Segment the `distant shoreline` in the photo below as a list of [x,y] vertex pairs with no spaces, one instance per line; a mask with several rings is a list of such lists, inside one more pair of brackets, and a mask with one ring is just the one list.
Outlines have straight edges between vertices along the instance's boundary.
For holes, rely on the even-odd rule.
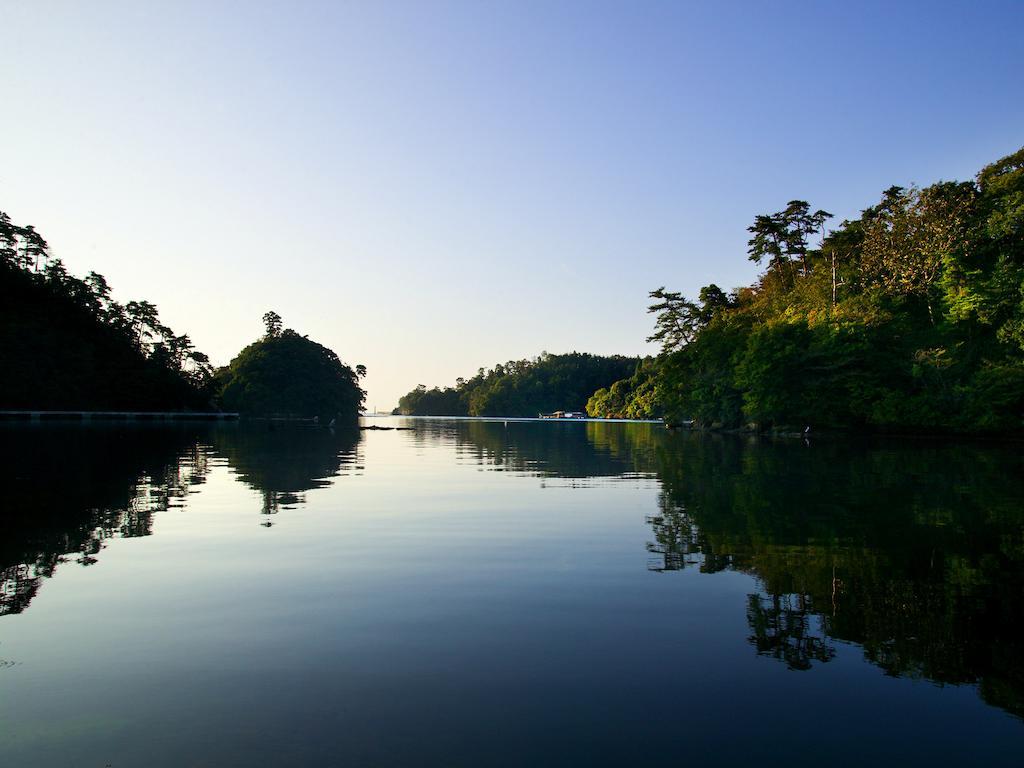
[[565,418],[561,419],[551,418],[525,417],[479,416],[444,416],[389,414],[364,414],[361,418],[395,418],[418,419],[437,419],[459,421],[526,422],[567,423],[591,422],[610,423],[638,423],[665,424],[662,419],[629,419],[588,417],[584,418]]

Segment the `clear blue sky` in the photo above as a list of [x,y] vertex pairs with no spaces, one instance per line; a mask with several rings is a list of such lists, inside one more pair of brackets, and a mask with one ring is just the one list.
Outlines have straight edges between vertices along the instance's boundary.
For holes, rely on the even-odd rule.
[[74,273],[103,272],[121,300],[145,297],[158,305],[164,320],[221,364],[260,333],[262,312],[274,308],[290,326],[368,368],[369,406],[390,407],[414,384],[446,384],[496,362],[548,352],[648,353],[647,292],[663,284],[691,295],[709,281],[731,289],[756,277],[745,253],[748,224],[798,197],[843,216],[853,216],[892,184],[969,178],[983,165],[1024,145],[1024,2],[893,3],[369,2],[65,2],[9,0],[0,5],[0,70],[5,88],[0,121],[0,210],[40,229]]

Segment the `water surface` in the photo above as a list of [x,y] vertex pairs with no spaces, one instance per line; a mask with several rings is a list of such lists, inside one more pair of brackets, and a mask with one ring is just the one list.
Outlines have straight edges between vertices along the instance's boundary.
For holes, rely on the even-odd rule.
[[377,419],[409,430],[366,432],[236,425],[0,427],[0,765],[46,766],[245,766],[259,765],[498,766],[632,765],[644,762],[783,765],[948,764],[1020,765],[1024,736],[1024,469],[1019,446],[903,442],[777,441],[669,433],[658,425]]

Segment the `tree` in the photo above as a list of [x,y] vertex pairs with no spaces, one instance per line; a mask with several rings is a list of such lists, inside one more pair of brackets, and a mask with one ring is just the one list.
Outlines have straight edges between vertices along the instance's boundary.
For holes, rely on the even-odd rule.
[[748,255],[750,260],[759,264],[767,257],[769,270],[774,269],[791,276],[793,259],[800,259],[802,275],[810,272],[808,257],[808,238],[815,233],[822,232],[824,224],[833,215],[821,209],[811,214],[809,202],[799,200],[791,200],[783,211],[766,215],[758,215],[748,230],[753,236],[748,242]]
[[31,224],[21,228],[19,233],[21,240],[21,262],[27,268],[30,264],[34,271],[38,273],[40,269],[40,260],[45,265],[48,255],[48,244]]
[[811,213],[809,203],[801,200],[793,200],[788,203],[786,209],[776,216],[780,217],[784,234],[787,254],[792,258],[799,258],[803,275],[809,274],[810,266],[808,262],[808,242],[810,237],[816,234],[824,235],[824,223],[833,215],[821,209]]
[[831,296],[831,306],[834,308],[838,300],[838,288],[847,284],[841,273],[841,268],[853,259],[854,255],[859,253],[863,239],[863,228],[845,220],[839,230],[831,233],[823,240],[821,250],[828,260],[830,268]]
[[139,349],[144,350],[149,342],[157,337],[160,326],[157,307],[148,301],[130,301],[125,305],[125,310],[135,342]]
[[753,235],[748,241],[748,256],[750,260],[760,265],[764,259],[768,258],[768,270],[775,269],[781,271],[790,264],[786,256],[786,238],[787,234],[781,218],[781,214],[757,215],[754,222],[747,230]]
[[881,203],[866,212],[861,262],[862,268],[869,276],[869,281],[890,295],[918,297],[924,300],[931,323],[935,322],[934,306],[938,297],[936,290],[944,270],[952,270],[967,243],[976,193],[972,183],[959,184],[948,182],[934,185],[925,189],[892,187],[885,192]]
[[271,310],[265,313],[262,318],[266,330],[265,335],[266,338],[273,338],[281,335],[282,327],[282,319],[279,314]]
[[718,315],[734,306],[734,299],[727,294],[714,283],[701,288],[699,293],[700,309],[700,317],[702,324],[706,325]]
[[661,342],[663,354],[678,350],[693,340],[702,324],[701,310],[698,306],[684,297],[681,293],[667,291],[663,286],[649,293],[649,297],[658,301],[648,307],[648,313],[656,313],[655,332],[647,338],[648,342]]
[[19,228],[13,224],[8,214],[4,212],[0,211],[0,260],[12,266],[16,266],[18,261],[18,238]]
[[1024,256],[1024,147],[1016,152],[987,166],[978,173],[977,184],[983,207],[984,225],[987,235],[1011,253],[1016,260]]

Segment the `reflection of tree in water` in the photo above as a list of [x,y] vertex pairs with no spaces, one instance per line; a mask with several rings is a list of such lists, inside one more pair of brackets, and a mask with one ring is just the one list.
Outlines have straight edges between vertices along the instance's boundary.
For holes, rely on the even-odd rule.
[[[688,566],[698,566],[702,572],[710,572],[705,564],[706,558],[700,554],[705,550],[699,539],[699,531],[689,516],[670,512],[647,517],[647,522],[653,530],[656,541],[647,543],[647,551],[656,556],[648,561],[648,570],[661,572],[681,570]],[[714,568],[711,572],[722,569]]]
[[328,478],[345,472],[344,467],[356,467],[357,431],[334,435],[328,430],[252,430],[240,425],[131,425],[96,424],[59,426],[0,426],[0,475],[5,493],[0,532],[0,616],[24,612],[41,587],[43,580],[52,576],[59,565],[72,562],[85,566],[95,564],[107,540],[150,535],[154,513],[183,505],[185,497],[205,481],[213,451],[225,455],[242,480],[263,493],[265,513],[302,503],[304,490],[328,484]]
[[0,541],[0,616],[23,612],[37,593],[43,580],[53,575],[58,565],[72,560],[83,566],[94,564],[107,539],[150,535],[153,513],[180,504],[190,489],[203,482],[208,469],[208,456],[199,441],[199,433],[188,428],[155,428],[107,425],[84,427],[4,427],[0,435],[0,474],[6,494]]
[[809,670],[813,661],[826,662],[834,657],[835,651],[825,638],[824,616],[815,612],[812,596],[806,594],[762,595],[753,594],[748,596],[747,620],[753,634],[749,640],[756,648],[758,654],[784,661],[791,670]]
[[[330,485],[334,476],[361,473],[362,467],[358,450],[360,435],[358,429],[332,429],[296,426],[263,424],[220,430],[213,434],[213,444],[218,455],[224,456],[239,479],[260,493],[262,498],[261,514],[272,515],[305,503],[305,491]],[[265,520],[262,524],[270,528],[270,520]]]
[[648,518],[654,538],[648,545],[651,570],[669,571],[692,567],[706,574],[735,569],[756,577],[760,590],[748,597],[747,612],[751,646],[760,654],[779,659],[793,669],[805,669],[834,657],[836,639],[860,644],[866,658],[889,674],[922,677],[942,683],[978,684],[987,700],[1020,714],[1024,679],[1021,642],[1024,572],[1022,460],[1013,449],[889,442],[881,445],[775,442],[729,436],[675,434],[647,425],[420,421],[413,436],[424,445],[455,441],[462,457],[474,463],[533,476],[574,478],[660,476],[663,489],[658,513]]
[[1024,464],[1018,448],[890,441],[879,443],[773,441],[724,435],[674,434],[650,425],[413,421],[415,439],[424,445],[454,442],[464,461],[531,476],[577,478],[658,476],[663,488],[658,512],[651,516],[650,569],[660,572],[693,567],[706,574],[731,569],[752,575],[759,586],[746,605],[751,644],[757,653],[779,659],[793,669],[807,669],[833,658],[836,640],[859,644],[866,659],[891,675],[919,677],[940,683],[977,685],[985,701],[1024,716]]
[[[753,635],[749,638],[759,654],[783,661],[793,670],[809,669],[813,661],[828,662],[836,653],[826,640],[826,617],[818,608],[813,596],[803,591],[795,593],[748,594],[747,620]],[[734,555],[718,553],[702,536],[698,527],[690,516],[676,511],[668,511],[662,514],[648,517],[647,521],[652,527],[655,541],[647,544],[647,551],[657,556],[649,561],[647,569],[658,572],[674,571],[696,566],[703,573],[714,573],[732,568],[743,569]]]
[[[526,476],[569,480],[571,485],[584,485],[589,478],[612,478],[619,479],[636,477],[640,460],[634,460],[633,452],[638,452],[636,436],[631,443],[615,445],[594,437],[607,435],[602,425],[589,422],[525,422],[519,421],[410,420],[412,440],[424,447],[455,443],[458,459],[496,471],[503,471]],[[643,429],[656,425],[634,425]]]
[[976,684],[986,701],[1024,716],[1024,462],[1015,448],[886,443],[885,447],[819,443],[813,446],[694,435],[664,436],[675,448],[657,452],[663,489],[659,513],[649,518],[653,533],[651,569],[664,572],[693,566],[706,573],[733,568],[758,578],[760,593],[748,596],[747,616],[756,652],[779,659],[795,670],[832,658],[831,638],[858,643],[867,659],[891,675],[918,677],[949,684]]

